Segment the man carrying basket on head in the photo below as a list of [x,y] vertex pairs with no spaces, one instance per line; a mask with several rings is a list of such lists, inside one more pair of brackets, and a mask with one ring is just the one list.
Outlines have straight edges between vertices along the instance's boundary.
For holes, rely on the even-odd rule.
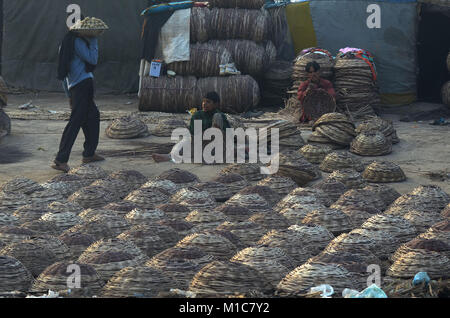
[[58,153],[51,168],[62,171],[68,172],[70,169],[67,163],[74,143],[81,127],[85,136],[83,158],[82,163],[89,163],[103,160],[105,159],[95,153],[99,139],[100,115],[97,107],[94,101],[94,91],[93,76],[92,72],[95,70],[98,60],[98,42],[97,37],[101,35],[108,27],[102,20],[89,17],[79,21],[71,27],[69,32],[64,38],[59,52],[58,79],[63,81],[63,86],[67,95],[70,99],[71,113],[69,121],[65,128],[61,140]]

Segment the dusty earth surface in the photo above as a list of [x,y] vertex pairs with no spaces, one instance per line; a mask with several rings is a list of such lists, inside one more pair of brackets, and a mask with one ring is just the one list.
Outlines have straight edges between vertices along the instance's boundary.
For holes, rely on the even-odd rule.
[[[62,132],[66,124],[65,118],[69,115],[69,104],[63,93],[31,93],[9,96],[9,105],[4,109],[12,119],[12,134],[0,140],[0,184],[16,176],[24,176],[39,182],[45,182],[60,173],[49,167],[57,151]],[[398,120],[408,114],[427,109],[434,109],[440,106],[436,104],[416,103],[411,105],[394,108],[383,108],[382,117],[394,120],[394,125],[401,142],[395,145],[391,154],[381,157],[360,157],[365,163],[375,159],[393,161],[400,165],[407,177],[407,181],[389,184],[402,194],[407,193],[420,184],[432,184],[440,186],[445,192],[450,193],[450,126],[434,126],[429,124],[430,120],[407,122],[402,122]],[[151,136],[133,140],[110,140],[105,134],[105,129],[112,118],[138,111],[138,99],[136,95],[102,95],[95,98],[102,115],[99,153],[107,153],[111,151],[140,149],[152,143],[170,143],[170,138]],[[157,164],[151,158],[150,154],[138,156],[131,154],[125,157],[108,156],[106,161],[98,163],[103,168],[110,171],[126,169],[139,171],[148,177],[153,177],[170,168],[178,167],[196,173],[203,182],[213,178],[226,165],[212,165],[161,163]],[[69,166],[74,167],[81,165],[81,154],[84,137],[81,131],[72,151]],[[179,114],[175,115],[158,113],[149,114],[148,126],[151,132],[155,127],[160,117],[176,116],[188,120],[188,114]],[[31,101],[34,108],[19,111],[18,107]],[[274,113],[267,112],[257,120],[265,119],[274,119]],[[305,140],[311,132],[307,127],[301,131]],[[435,173],[436,177],[430,178],[429,173]],[[264,124],[258,123],[254,125],[260,127]]]

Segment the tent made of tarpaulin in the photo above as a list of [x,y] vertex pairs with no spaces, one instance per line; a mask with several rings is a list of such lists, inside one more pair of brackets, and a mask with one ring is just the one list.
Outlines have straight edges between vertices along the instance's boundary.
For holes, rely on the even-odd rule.
[[52,91],[62,91],[61,83],[57,79],[57,66],[58,48],[64,36],[68,30],[66,22],[68,16],[66,12],[68,5],[76,3],[80,6],[82,15],[86,17],[93,16],[101,18],[111,29],[99,38],[99,63],[95,73],[96,89],[101,92],[113,92],[117,93],[134,92],[138,91],[139,76],[138,76],[141,51],[140,36],[143,19],[140,14],[148,5],[148,0],[56,0],[41,0],[37,1],[21,0],[3,1],[3,12],[4,26],[2,52],[2,75],[9,85],[32,89]]
[[[381,96],[384,103],[393,105],[398,104],[409,104],[417,99],[417,76],[418,70],[417,47],[417,35],[419,19],[418,10],[418,2],[432,3],[438,5],[449,5],[450,1],[445,0],[312,0],[310,1],[299,1],[285,6],[286,14],[294,48],[297,55],[302,50],[309,47],[318,47],[328,50],[335,56],[340,48],[351,47],[363,48],[374,54]],[[373,8],[376,4],[380,23],[379,27],[370,27],[372,20],[370,16],[374,13]]]

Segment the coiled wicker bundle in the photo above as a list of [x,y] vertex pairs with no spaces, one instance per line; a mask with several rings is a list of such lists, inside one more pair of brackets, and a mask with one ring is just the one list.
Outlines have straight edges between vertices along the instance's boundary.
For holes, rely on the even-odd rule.
[[210,12],[209,8],[196,7],[191,8],[190,29],[190,42],[195,43],[197,42],[202,43],[208,41],[209,37],[210,27]]
[[[249,75],[255,78],[261,78],[265,71],[276,56],[276,51],[274,56],[270,51],[273,47],[273,43],[269,41],[270,45],[264,45],[264,43],[259,44],[249,40],[227,39],[229,40],[213,40],[208,42],[209,45],[216,47],[223,47],[228,51],[238,70],[243,74]],[[218,75],[208,75],[211,76],[219,76]]]
[[285,276],[281,282],[277,286],[277,295],[284,297],[305,295],[310,289],[312,287],[326,283],[332,285],[336,293],[339,294],[346,288],[354,288],[354,276],[341,265],[331,263],[331,264],[316,262],[309,263],[306,263],[298,267]]
[[325,114],[335,112],[336,110],[336,103],[334,97],[324,90],[322,88],[317,90],[311,90],[306,93],[302,103],[302,112],[312,119],[312,120],[316,120]]
[[450,259],[448,258],[449,250],[449,245],[441,241],[433,240],[425,240],[415,239],[399,248],[394,255],[394,262],[391,267],[387,270],[386,274],[393,277],[408,278],[413,277],[417,272],[422,271],[427,272],[429,276],[434,279],[441,278],[448,278],[450,271]]
[[[293,269],[293,265],[291,260],[285,253],[284,251],[278,248],[262,247],[249,247],[240,251],[230,259],[230,261],[250,266],[255,269],[263,275],[267,281],[276,286],[277,283]],[[290,264],[289,268],[284,264]]]
[[95,217],[101,216],[102,217],[114,216],[115,217],[120,216],[115,211],[104,209],[106,208],[100,209],[94,209],[90,208],[82,211],[78,216],[82,218],[84,222],[87,222]]
[[169,219],[174,219],[181,220],[185,218],[191,211],[187,206],[175,203],[168,203],[166,204],[162,204],[155,207],[159,209],[165,213]]
[[117,202],[113,202],[108,204],[101,209],[103,209],[107,211],[113,211],[116,215],[120,216],[124,216],[133,210],[137,208],[137,206],[131,202],[127,201],[119,201]]
[[171,228],[159,225],[136,225],[125,231],[116,237],[119,239],[131,242],[138,246],[149,258],[164,250],[167,248],[172,247],[180,238],[178,234]]
[[112,238],[116,236],[116,231],[112,229],[97,218],[94,220],[91,219],[81,224],[72,227],[62,233],[62,235],[69,233],[76,233],[85,234],[93,236],[95,240],[99,240],[105,238]]
[[324,146],[314,145],[309,144],[304,146],[299,150],[302,155],[303,156],[311,163],[316,164],[320,164],[325,158],[332,150],[329,146],[323,145]]
[[212,8],[210,11],[210,29],[209,36],[213,39],[242,39],[251,40],[257,42],[261,42],[268,38],[270,26],[270,17],[267,11],[242,9],[240,10],[230,9]]
[[57,262],[46,268],[37,278],[34,282],[31,288],[31,291],[37,293],[48,293],[48,290],[57,291],[62,291],[68,289],[67,283],[73,273],[73,269],[69,270],[71,265],[75,265],[79,267],[81,278],[80,276],[81,291],[76,290],[84,295],[82,296],[90,297],[98,295],[103,285],[99,275],[92,266],[80,263],[66,262]]
[[124,268],[129,267],[137,266],[138,264],[131,254],[121,251],[105,251],[98,254],[93,254],[86,257],[82,263],[90,265],[96,270],[100,277],[103,281],[105,283],[117,272]]
[[71,195],[68,199],[69,202],[73,202],[78,204],[84,208],[99,208],[113,201],[116,201],[118,198],[117,194],[113,192],[106,188],[99,186],[89,186],[83,188]]
[[181,113],[196,106],[197,79],[192,76],[175,76],[173,79],[166,76],[154,77],[146,76],[142,78],[141,94],[139,104],[139,111],[157,111]]
[[104,287],[101,293],[102,297],[111,298],[128,298],[132,297],[147,298],[154,298],[161,292],[167,292],[177,284],[173,279],[174,278],[168,276],[163,272],[155,268],[147,266],[139,266],[137,267],[130,267],[124,268],[115,274]]
[[387,185],[371,184],[362,189],[367,190],[368,190],[379,195],[380,198],[385,202],[385,206],[387,207],[391,204],[399,197],[400,197],[400,193],[392,187]]
[[[362,248],[372,252],[375,248],[376,244],[376,241],[369,237],[360,233],[362,232],[356,229],[348,233],[343,233],[331,240],[324,250],[327,251],[352,250]],[[376,262],[372,264],[379,264],[379,262]]]
[[100,254],[107,251],[120,252],[125,252],[131,255],[133,260],[138,264],[141,264],[148,260],[148,256],[143,253],[134,243],[116,238],[112,239],[103,239],[98,241],[94,243],[90,246],[82,253],[78,259],[78,261],[84,263],[92,257]]
[[148,127],[145,123],[136,116],[130,115],[116,119],[109,124],[105,132],[108,137],[112,139],[131,139],[145,137],[149,135]]
[[397,136],[396,131],[391,120],[387,120],[380,118],[382,117],[374,116],[367,119],[360,123],[356,129],[356,133],[359,134],[363,132],[374,131],[379,131],[384,134],[386,138],[392,142],[393,145],[399,142],[399,140]]
[[121,171],[116,171],[111,173],[108,177],[115,179],[119,179],[123,181],[129,185],[132,189],[136,189],[138,188],[142,185],[147,182],[147,178],[141,173],[137,171],[131,170],[119,170]]
[[120,199],[122,199],[126,197],[128,193],[132,191],[134,187],[123,181],[117,178],[114,178],[108,177],[106,178],[97,180],[92,183],[91,186],[97,186],[105,188],[112,192]]
[[366,189],[351,189],[344,193],[333,205],[337,208],[341,207],[350,206],[365,208],[366,206],[370,208],[374,208],[378,210],[383,211],[387,206],[386,204],[378,194],[374,193],[370,190]]
[[364,156],[379,156],[388,154],[392,152],[392,142],[386,138],[384,134],[378,131],[369,131],[360,133],[351,143],[350,147],[350,151],[356,154]]
[[256,291],[268,294],[273,287],[264,276],[250,266],[234,262],[224,261],[214,261],[203,267],[194,277],[189,287],[189,291],[193,292],[199,297],[205,298],[208,297],[223,297],[232,296],[236,294],[247,294]]
[[145,209],[151,209],[158,205],[168,201],[170,197],[161,191],[154,188],[141,188],[130,193],[123,201],[128,201],[138,206],[138,208]]
[[384,161],[375,161],[366,167],[363,173],[363,178],[370,182],[382,183],[387,182],[400,182],[406,180],[406,177],[402,169],[396,164],[392,162]]
[[11,244],[6,246],[0,250],[0,255],[5,256],[9,256],[14,258],[20,261],[31,273],[35,278],[50,265],[56,262],[56,258],[53,252],[48,249],[41,246],[31,241],[24,240],[24,241],[16,243]]
[[450,195],[448,194],[444,191],[438,186],[434,185],[421,185],[412,190],[411,194],[413,195],[417,195],[428,198],[434,202],[436,210],[440,211],[442,209],[449,203],[450,203]]
[[196,183],[200,182],[199,178],[194,174],[188,171],[176,168],[173,168],[162,173],[156,178],[159,180],[169,180],[173,182],[181,187],[185,187],[196,184]]
[[317,209],[307,214],[302,220],[302,224],[311,224],[320,225],[324,227],[336,236],[344,232],[348,232],[354,228],[351,218],[340,210],[332,208],[323,208],[321,209]]
[[69,249],[71,253],[71,257],[74,259],[78,259],[81,254],[92,244],[95,242],[95,238],[91,235],[80,233],[76,233],[65,232],[58,237]]
[[450,222],[447,218],[445,220],[435,224],[431,227],[425,232],[419,235],[420,238],[431,239],[435,239],[442,240],[446,242],[450,241]]
[[295,181],[299,186],[303,186],[312,181],[320,178],[321,174],[318,168],[310,163],[301,155],[296,151],[290,151],[283,153],[279,154],[279,164],[278,175],[289,177]]
[[256,213],[251,216],[248,220],[255,223],[260,225],[268,231],[270,230],[277,229],[284,229],[290,226],[291,224],[287,218],[283,215],[281,213],[271,212],[267,212],[263,213]]
[[187,290],[192,279],[198,271],[200,271],[202,267],[215,260],[212,256],[206,253],[200,249],[195,247],[172,247],[161,252],[150,259],[145,265],[151,267],[158,269],[174,278],[179,283],[182,290]]
[[442,87],[441,91],[441,95],[443,104],[447,106],[448,107],[450,107],[450,81],[447,81]]
[[162,220],[166,219],[166,216],[164,212],[156,208],[154,209],[140,209],[138,208],[131,211],[127,214],[126,213],[125,218],[131,225],[148,224],[152,224]]
[[187,128],[187,125],[185,121],[181,119],[167,118],[169,119],[164,119],[160,120],[157,126],[152,132],[153,135],[161,137],[171,137],[174,130],[178,128]]
[[209,6],[212,8],[233,8],[252,9],[261,9],[264,5],[267,2],[264,0],[211,0],[213,1],[209,1]]
[[25,228],[33,231],[37,234],[41,235],[42,234],[54,235],[57,236],[63,232],[61,230],[57,228],[56,224],[54,222],[46,221],[45,221],[41,219],[37,219],[39,220],[30,221],[25,223],[20,226],[23,228]]
[[192,230],[195,232],[201,232],[207,230],[212,230],[223,222],[227,220],[226,215],[216,211],[203,211],[193,210],[185,219],[186,221],[192,223],[196,227]]
[[247,112],[257,106],[260,100],[260,90],[257,82],[250,75],[233,75],[235,76],[199,78],[197,82],[197,94],[194,106],[201,104],[201,100],[209,91],[216,91],[221,98],[220,109],[223,112],[234,114]]
[[0,211],[4,213],[11,214],[20,207],[31,203],[31,200],[27,195],[15,192],[6,192],[2,191],[1,193],[0,191]]
[[7,226],[18,226],[20,225],[20,221],[16,216],[0,212],[0,227]]
[[36,182],[30,179],[23,177],[19,176],[3,183],[0,187],[0,191],[9,192],[16,192],[29,195],[36,191],[44,190],[43,187]]
[[204,252],[213,256],[219,260],[228,260],[237,250],[236,246],[230,241],[223,236],[217,234],[213,234],[206,232],[200,233],[195,233],[185,237],[176,244],[176,247],[197,247],[204,251]]
[[414,195],[410,194],[404,194],[396,199],[389,207],[385,212],[386,214],[399,215],[403,215],[410,210],[414,210],[426,212],[431,211],[439,211],[442,207],[443,202],[441,200],[434,198],[430,196]]
[[13,291],[27,292],[33,281],[33,278],[31,274],[23,264],[15,258],[7,256],[0,256],[0,293],[14,292]]
[[221,170],[220,174],[223,175],[234,174],[230,176],[221,176],[213,180],[214,181],[220,182],[228,184],[232,182],[234,183],[239,181],[239,185],[243,184],[242,180],[237,180],[240,178],[235,175],[236,174],[241,176],[249,183],[262,180],[265,175],[261,174],[261,170],[258,164],[247,163],[243,164],[231,164]]
[[331,113],[327,113],[321,116],[314,124],[312,130],[317,133],[324,138],[323,142],[327,143],[329,142],[344,146],[348,146],[356,135],[354,123],[348,119],[345,115],[340,113],[333,112]]
[[333,58],[328,51],[315,48],[304,49],[296,58],[295,61],[293,76],[294,85],[292,89],[293,90],[297,91],[300,84],[308,79],[308,75],[305,69],[307,64],[312,61],[316,61],[320,66],[321,77],[326,79],[330,79],[333,75],[333,67],[334,63]]
[[350,53],[336,57],[334,68],[335,72],[335,79],[334,83],[337,96],[336,100],[339,108],[345,110],[348,108],[351,112],[359,110],[362,107],[368,105],[370,106],[379,103],[379,95],[370,66],[363,60]]
[[30,238],[29,241],[35,243],[39,245],[43,248],[46,248],[54,253],[57,261],[65,261],[71,259],[71,254],[69,248],[65,245],[63,241],[54,236],[46,234],[40,235],[35,235]]
[[336,170],[330,174],[327,178],[328,179],[333,179],[337,181],[341,182],[349,189],[359,189],[363,188],[368,185],[362,177],[361,174],[353,169],[339,169],[341,170]]
[[167,65],[168,69],[175,72],[176,74],[186,76],[190,75],[198,77],[211,77],[220,75],[220,65],[232,63],[233,61],[231,53],[225,46],[210,42],[208,43],[199,43],[190,45],[190,57],[189,61],[181,62],[174,62]]
[[222,183],[218,182],[214,182],[210,181],[212,182],[206,182],[195,184],[194,187],[202,191],[206,191],[207,192],[214,198],[216,202],[224,202],[230,198],[233,194],[230,188],[226,185]]
[[278,195],[279,194],[270,188],[271,187],[259,185],[254,185],[256,186],[249,186],[241,190],[241,191],[237,193],[242,195],[253,194],[257,194],[264,198],[268,203],[270,207],[271,207],[278,203],[278,201],[282,198]]
[[108,171],[104,170],[104,169],[97,165],[91,164],[84,164],[78,167],[74,168],[72,168],[69,172],[69,174],[73,174],[78,176],[85,180],[88,179],[88,180],[92,180],[91,182],[95,181],[95,180],[104,178],[108,176]]
[[314,188],[324,191],[328,196],[332,202],[334,202],[338,200],[341,195],[345,193],[348,189],[347,188],[342,182],[332,179],[327,178],[327,179],[313,185],[313,189]]
[[23,240],[30,239],[30,237],[36,234],[34,231],[25,228],[13,226],[4,226],[0,227],[0,241],[1,241],[6,245],[8,244],[21,242]]
[[356,157],[347,152],[332,152],[326,155],[319,167],[322,171],[331,173],[337,170],[344,169],[353,169],[361,173],[364,169],[364,166],[360,160]]
[[37,203],[33,204],[30,204],[24,205],[15,210],[12,216],[16,217],[20,223],[21,224],[22,224],[40,219],[42,215],[43,215],[49,211],[49,210],[45,205],[41,204],[35,204]]
[[196,210],[205,210],[207,211],[216,208],[216,203],[209,193],[205,191],[201,191],[193,187],[188,187],[182,189],[170,198],[170,203],[176,203],[187,206],[191,211]]
[[258,182],[257,185],[262,186],[267,186],[276,192],[280,197],[284,197],[297,187],[297,185],[291,178],[287,177],[280,176],[274,175],[272,175]]

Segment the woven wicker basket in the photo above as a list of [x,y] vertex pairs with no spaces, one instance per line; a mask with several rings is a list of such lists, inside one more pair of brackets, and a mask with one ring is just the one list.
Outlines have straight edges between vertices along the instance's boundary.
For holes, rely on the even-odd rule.
[[20,221],[16,216],[0,212],[0,227],[7,226],[18,226],[20,225]]
[[321,204],[315,203],[311,203],[307,204],[294,204],[294,205],[283,208],[277,212],[287,219],[290,225],[301,224],[303,220],[309,213],[313,211],[321,208],[325,208],[325,206]]
[[392,142],[386,138],[384,134],[378,131],[369,131],[360,133],[351,143],[350,147],[350,151],[356,154],[364,156],[379,156],[386,155],[392,152]]
[[28,204],[22,206],[16,210],[15,211],[12,215],[17,218],[21,225],[22,224],[28,222],[37,220],[48,211],[48,210],[45,205],[41,204]]
[[69,172],[69,174],[73,174],[78,176],[82,178],[83,179],[95,180],[104,178],[108,176],[108,171],[104,170],[104,169],[97,165],[91,164],[85,164],[76,168],[72,168]]
[[336,170],[327,177],[327,179],[333,179],[337,181],[341,182],[349,189],[359,189],[363,188],[368,185],[362,177],[360,173],[352,169],[339,169],[341,170]]
[[235,173],[226,173],[218,176],[213,179],[212,181],[222,183],[228,186],[231,191],[233,195],[240,191],[242,189],[249,185],[249,183],[244,177],[239,174]]
[[81,254],[92,244],[96,241],[93,236],[87,234],[66,232],[58,237],[69,249],[71,253],[72,259],[78,259]]
[[393,145],[399,142],[399,140],[395,130],[392,121],[383,119],[377,116],[369,118],[365,120],[360,124],[358,126],[355,133],[359,134],[363,132],[374,131],[379,131],[383,133],[387,139],[391,141]]
[[395,252],[395,253],[391,255],[391,260],[394,262],[401,258],[405,254],[409,252],[420,250],[424,250],[424,251],[440,253],[448,258],[450,255],[450,247],[448,243],[442,240],[436,239],[430,239],[419,236],[406,243],[401,245]]
[[154,209],[149,209],[143,210],[138,208],[131,211],[126,215],[125,214],[125,218],[131,225],[148,224],[152,224],[162,220],[166,219],[167,217],[164,212],[156,208]]
[[311,144],[303,146],[300,150],[300,153],[311,163],[316,164],[320,164],[325,158],[332,150],[331,148],[325,145],[324,146],[320,146],[310,145]]
[[59,202],[55,201],[57,202],[53,202],[48,205],[48,212],[54,213],[67,212],[71,212],[77,215],[81,213],[84,209],[79,205],[74,203],[68,202]]
[[445,219],[439,213],[431,211],[427,212],[411,210],[402,216],[407,220],[416,228],[419,233],[425,232],[429,228],[435,224],[440,222]]
[[33,279],[32,275],[22,263],[16,259],[12,257],[6,256],[0,256],[0,293],[14,292],[13,291],[27,292],[32,283]]
[[99,208],[109,203],[121,199],[117,195],[108,189],[100,186],[89,186],[84,188],[83,188],[71,195],[68,199],[69,202],[73,202],[78,204],[86,209],[91,208]]
[[227,204],[239,205],[245,207],[254,213],[262,212],[266,211],[270,211],[270,206],[269,204],[261,195],[253,193],[251,194],[243,194],[237,193],[239,194],[236,194],[227,201]]
[[0,192],[0,211],[9,214],[11,214],[17,209],[24,205],[30,204],[31,203],[31,199],[27,196],[23,194],[14,192],[15,193],[9,192],[2,192],[4,191]]
[[239,222],[246,221],[252,214],[252,212],[246,207],[236,204],[224,203],[215,209],[214,211],[220,213],[224,214],[229,221],[234,222]]
[[270,188],[271,187],[259,185],[254,185],[256,186],[250,186],[245,188],[241,190],[241,191],[237,193],[242,195],[253,194],[257,194],[264,198],[268,203],[270,207],[273,207],[282,198],[278,195],[279,194]]
[[124,117],[119,118],[111,122],[107,127],[105,132],[108,137],[112,139],[132,139],[136,138],[147,137],[149,134],[148,128],[146,124],[136,116],[129,115]]
[[287,218],[280,213],[272,212],[266,212],[264,213],[257,213],[252,215],[248,220],[257,224],[269,231],[270,230],[284,229],[289,227],[291,224]]
[[[231,164],[221,170],[220,174],[226,175],[231,173],[233,174],[237,174],[241,175],[248,183],[261,180],[266,176],[262,174],[261,175],[260,168],[257,164]],[[221,182],[216,179],[212,181],[216,181]],[[234,175],[232,179],[235,179]]]
[[318,168],[312,164],[307,161],[298,151],[291,151],[279,154],[279,168],[277,174],[282,176],[289,177],[294,181],[300,186],[303,186],[312,181],[320,178],[321,174]]
[[17,192],[28,195],[36,191],[44,190],[43,187],[36,182],[30,179],[23,177],[17,177],[15,178],[3,183],[0,187],[0,191],[9,192]]
[[[167,227],[165,233],[161,233],[161,228],[160,231],[160,235],[154,232],[154,228],[160,227],[155,225],[151,227],[143,225],[136,225],[117,236],[117,238],[123,240],[131,242],[137,246],[149,257],[151,257],[164,250],[167,248],[172,247],[181,237],[172,229]],[[170,237],[166,234],[170,231],[171,235]]]
[[362,162],[356,157],[347,152],[333,152],[326,155],[319,167],[322,171],[327,172],[331,172],[342,169],[353,169],[361,173],[364,169]]
[[236,246],[230,241],[223,236],[206,232],[200,233],[195,233],[184,238],[177,243],[175,247],[197,247],[204,251],[204,252],[213,256],[219,260],[228,260],[237,250]]
[[217,204],[213,198],[212,199],[208,192],[199,190],[199,189],[192,187],[187,187],[189,188],[184,188],[180,190],[174,195],[170,199],[170,203],[177,203],[188,207],[191,211],[196,210],[204,210],[208,211],[215,208]]
[[128,267],[121,270],[114,275],[103,288],[101,295],[102,297],[111,298],[130,298],[134,297],[145,298],[154,298],[161,292],[167,292],[172,288],[178,287],[176,282],[173,278],[168,276],[163,272],[155,268],[148,266],[140,266],[136,267]]
[[132,211],[132,210],[137,208],[137,206],[131,202],[127,201],[116,201],[118,202],[113,202],[108,204],[101,209],[103,209],[107,211],[113,211],[115,215],[122,216],[124,217],[127,214]]
[[273,287],[264,276],[250,266],[234,262],[227,262],[214,261],[203,267],[194,277],[189,287],[189,291],[193,292],[199,297],[223,297],[232,296],[236,294],[245,294],[250,293],[255,290],[260,292],[269,294]]
[[152,134],[156,136],[163,137],[171,137],[174,130],[178,128],[187,128],[186,122],[185,121],[180,119],[169,118],[167,119],[161,119],[155,129],[152,130]]
[[295,205],[309,205],[313,204],[318,205],[330,206],[332,202],[327,193],[322,190],[314,188],[302,188],[300,187],[293,190],[278,203],[274,208],[275,211],[279,211],[285,208],[293,207]]
[[244,248],[253,245],[255,241],[261,238],[267,231],[266,229],[257,223],[249,221],[239,221],[231,222],[227,221],[217,226],[216,230],[226,231],[230,232],[238,238]]
[[31,287],[31,291],[37,293],[48,293],[48,290],[58,291],[67,290],[67,282],[73,274],[73,271],[68,271],[69,266],[74,265],[79,266],[81,276],[80,278],[81,290],[77,291],[87,297],[91,297],[99,294],[103,284],[102,283],[100,277],[93,267],[91,266],[79,263],[63,262],[57,262],[45,269],[37,278]]
[[57,233],[61,233],[71,227],[82,223],[82,219],[72,212],[59,212],[55,213],[52,212],[44,214],[41,218],[41,220],[55,226],[56,227],[55,232]]
[[134,187],[119,179],[115,178],[108,177],[106,178],[97,180],[92,183],[91,186],[97,186],[105,188],[114,193],[119,199],[123,199],[124,198],[132,191]]
[[179,168],[175,168],[164,172],[160,174],[157,178],[157,179],[162,180],[169,180],[180,186],[186,187],[187,186],[200,182],[199,178],[196,175],[189,172],[185,170],[177,169]]
[[318,263],[306,263],[290,272],[277,286],[277,295],[284,297],[300,296],[309,292],[310,288],[324,283],[325,282],[333,286],[335,293],[340,294],[346,288],[354,288],[353,280],[356,278],[342,266],[337,264],[329,264],[317,262]]
[[341,211],[341,210],[329,208],[320,208],[322,209],[317,209],[307,214],[302,220],[302,224],[311,224],[320,225],[324,227],[329,230],[332,234],[336,236],[344,232],[348,232],[354,228],[354,226],[349,216]]
[[212,182],[206,182],[195,184],[194,187],[202,191],[206,191],[207,192],[218,202],[224,202],[226,201],[234,194],[228,186],[222,183],[218,182],[214,182],[210,181]]
[[70,251],[67,245],[62,241],[55,236],[49,235],[43,234],[45,235],[37,235],[30,237],[30,241],[39,245],[43,248],[46,248],[52,252],[55,256],[57,261],[64,261],[72,259]]
[[351,189],[344,193],[334,204],[334,206],[338,206],[342,207],[351,206],[364,208],[367,207],[374,208],[380,211],[384,211],[387,206],[386,204],[378,194],[366,189]]
[[122,180],[123,181],[129,185],[132,189],[136,189],[140,187],[143,184],[147,182],[147,178],[139,172],[138,171],[130,170],[119,170],[121,171],[117,171],[110,173],[109,177]]
[[33,192],[29,197],[31,198],[31,203],[36,204],[47,205],[52,202],[57,201],[63,202],[65,200],[61,193],[58,191],[51,189],[43,189],[45,190],[37,191]]
[[334,202],[338,200],[340,196],[346,192],[347,188],[343,183],[333,179],[326,179],[322,181],[313,185],[313,189],[314,188],[324,191],[328,196],[332,202]]
[[170,227],[178,233],[180,237],[184,237],[193,233],[194,227],[195,226],[191,223],[183,220],[171,219],[167,219],[159,221],[156,223],[158,224]]
[[207,254],[199,248],[193,247],[179,248],[181,247],[173,247],[165,250],[155,256],[144,265],[155,268],[173,277],[180,285],[180,289],[187,290],[192,279],[198,271],[200,271],[202,267],[215,260],[213,256]]
[[159,209],[165,213],[169,219],[173,219],[182,220],[191,212],[189,208],[187,206],[175,203],[168,203],[156,206],[157,209]]
[[141,188],[130,193],[124,200],[132,203],[142,209],[153,209],[158,205],[163,203],[168,202],[169,198],[166,194],[161,191],[154,188]]
[[283,197],[293,190],[297,187],[297,185],[291,178],[287,177],[272,175],[258,182],[257,185],[262,186],[267,186],[269,187],[276,192],[279,196]]
[[202,211],[194,210],[184,219],[194,225],[193,232],[200,232],[208,230],[212,230],[224,222],[228,220],[225,214],[215,211]]
[[18,243],[14,243],[6,246],[0,250],[0,256],[8,256],[16,259],[20,261],[30,272],[35,278],[50,265],[56,262],[56,257],[54,253],[48,249],[41,246],[31,241],[24,240],[24,241]]
[[3,226],[1,227],[0,228],[0,241],[2,241],[5,245],[13,243],[17,243],[30,238],[32,236],[36,234],[34,231],[25,228],[13,226]]

